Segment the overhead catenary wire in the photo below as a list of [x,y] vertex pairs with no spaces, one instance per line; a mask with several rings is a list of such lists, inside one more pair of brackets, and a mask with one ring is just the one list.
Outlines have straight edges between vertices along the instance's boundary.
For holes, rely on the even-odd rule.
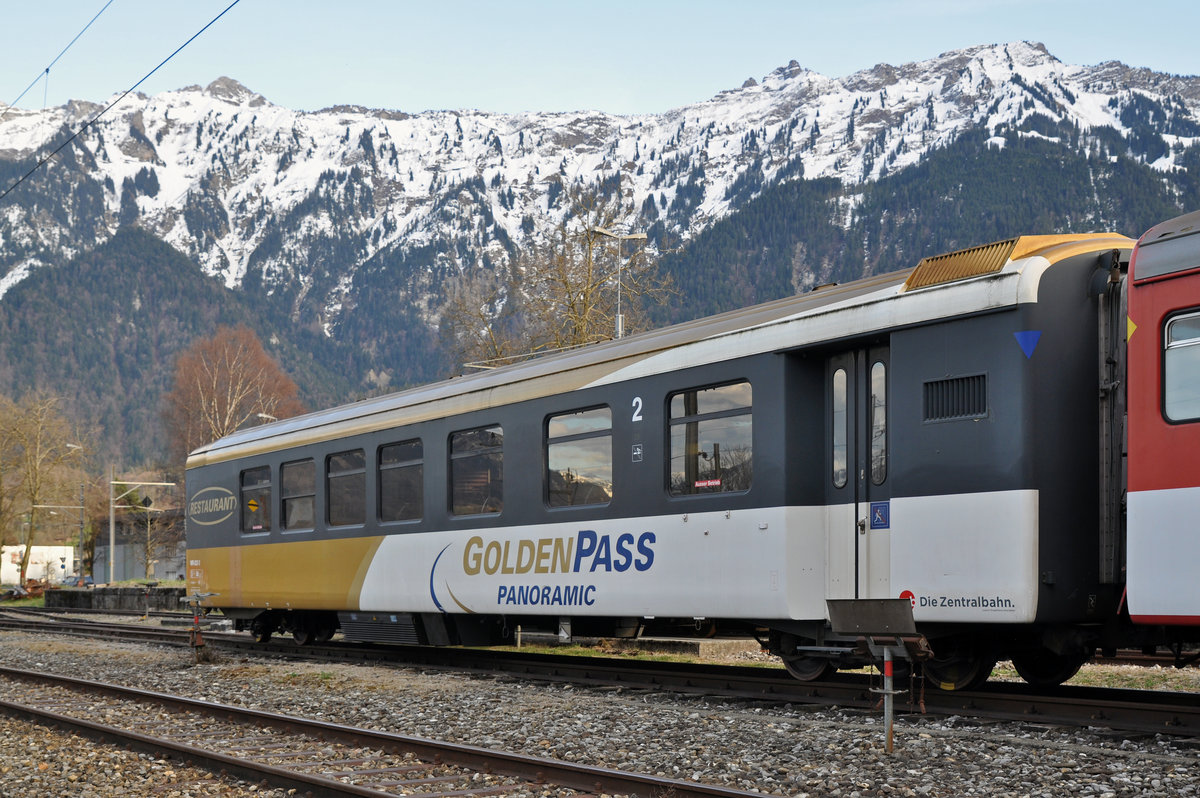
[[31,82],[8,106],[0,116],[0,122],[8,113],[14,107],[43,76],[48,76],[50,70],[82,36],[115,0],[109,0],[105,4],[53,60]]
[[0,196],[2,200],[80,135],[93,125],[106,113],[119,103],[203,33],[241,1],[234,0],[229,5],[149,72],[89,120],[83,124],[55,149],[37,162],[33,167],[10,186]]

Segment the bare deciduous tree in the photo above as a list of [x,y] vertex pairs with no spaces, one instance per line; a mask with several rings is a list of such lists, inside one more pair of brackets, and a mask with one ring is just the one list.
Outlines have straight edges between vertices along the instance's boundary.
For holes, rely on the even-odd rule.
[[85,484],[85,530],[83,550],[81,554],[81,562],[78,569],[80,575],[94,573],[96,541],[98,536],[108,525],[110,495],[109,474],[105,473],[102,478],[88,480]]
[[234,328],[222,326],[213,337],[200,340],[177,357],[173,389],[164,397],[163,414],[171,444],[172,455],[180,464],[191,451],[199,446],[220,438],[249,423],[259,423],[261,417],[284,418],[306,411],[297,397],[297,386],[268,354],[255,334],[245,325]]
[[529,253],[519,263],[526,288],[525,306],[529,315],[541,330],[545,349],[568,348],[611,338],[615,335],[618,308],[627,321],[625,330],[636,331],[643,327],[642,302],[660,298],[669,291],[668,281],[657,274],[657,264],[642,244],[631,242],[624,245],[612,236],[631,228],[632,210],[623,206],[621,197],[605,197],[595,192],[568,192],[572,214],[558,229],[553,240]]
[[612,198],[595,191],[567,191],[570,211],[551,239],[519,255],[512,264],[508,279],[483,272],[463,276],[450,287],[442,319],[450,332],[460,362],[485,361],[496,366],[532,354],[573,347],[614,337],[618,305],[626,321],[625,330],[634,331],[643,328],[642,303],[657,300],[670,291],[669,281],[658,274],[656,261],[642,244],[628,243],[623,247],[613,236],[629,229],[634,215],[619,193]]
[[24,583],[37,531],[38,505],[59,502],[50,500],[68,495],[62,476],[63,469],[78,462],[84,449],[74,442],[81,437],[60,411],[58,396],[30,395],[15,406],[16,413],[8,430],[11,451],[15,463],[10,478],[15,478],[15,491],[28,514],[28,523],[21,541],[23,548],[20,565],[20,581]]
[[136,560],[142,564],[145,579],[151,579],[154,574],[156,559],[163,547],[178,538],[177,520],[170,514],[159,508],[153,506],[153,501],[134,490],[125,500],[124,511],[130,523],[130,538],[137,541],[135,552]]
[[452,331],[451,342],[455,359],[458,363],[481,361],[500,363],[523,350],[525,338],[520,329],[516,310],[519,294],[510,283],[491,273],[481,272],[471,277],[461,277],[448,285],[447,300],[441,321]]
[[9,531],[14,525],[18,516],[17,503],[19,480],[19,474],[17,468],[19,450],[16,444],[15,431],[19,416],[18,405],[5,396],[0,396],[0,551],[7,544]]

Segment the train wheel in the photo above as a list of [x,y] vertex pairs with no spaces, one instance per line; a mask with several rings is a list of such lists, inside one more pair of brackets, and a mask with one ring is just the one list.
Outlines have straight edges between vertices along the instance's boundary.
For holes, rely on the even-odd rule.
[[272,633],[276,628],[274,623],[269,621],[260,615],[252,621],[250,628],[251,633],[256,643],[264,644],[270,641]]
[[336,630],[332,625],[322,625],[317,630],[314,637],[314,642],[319,643],[325,643],[331,640]]
[[970,641],[942,641],[933,643],[934,657],[924,663],[925,678],[936,687],[948,691],[968,690],[977,688],[987,681],[996,662],[996,658],[978,644]]
[[297,645],[304,646],[308,645],[314,641],[314,634],[309,626],[300,626],[292,631],[293,638]]
[[1057,654],[1047,649],[1039,649],[1032,652],[1026,652],[1012,657],[1013,666],[1022,679],[1034,686],[1057,686],[1073,677],[1092,656],[1092,651],[1071,651],[1061,654]]
[[785,669],[795,678],[801,681],[816,681],[827,677],[835,671],[832,665],[826,660],[821,658],[801,656],[783,658]]
[[780,655],[786,670],[796,679],[802,681],[815,681],[828,677],[836,670],[827,659],[787,652],[793,652],[801,640],[792,634],[783,634],[780,639]]

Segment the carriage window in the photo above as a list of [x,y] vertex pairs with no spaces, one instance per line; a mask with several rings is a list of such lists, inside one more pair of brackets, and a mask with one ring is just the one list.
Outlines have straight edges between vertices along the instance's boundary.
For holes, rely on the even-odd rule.
[[877,361],[872,365],[870,379],[871,399],[870,403],[871,465],[872,484],[880,485],[885,481],[887,472],[886,390],[886,368],[884,363]]
[[1169,321],[1166,329],[1163,371],[1164,387],[1164,412],[1167,419],[1174,422],[1200,420],[1200,313],[1175,318]]
[[750,383],[745,381],[728,385],[696,389],[675,394],[670,397],[670,460],[669,491],[671,495],[690,495],[749,490],[752,479],[752,392]]
[[282,527],[287,530],[300,529],[313,529],[315,519],[314,510],[315,488],[315,465],[312,459],[287,463],[281,466]]
[[270,514],[271,490],[271,470],[269,465],[241,472],[242,532],[247,533],[270,531],[271,527]]
[[1191,270],[1200,266],[1196,252],[1196,230],[1188,234],[1140,242],[1138,246],[1134,268],[1134,276],[1137,281]]
[[503,433],[500,425],[452,433],[450,443],[451,512],[455,515],[490,514],[500,513],[503,505]]
[[379,450],[379,517],[382,522],[420,520],[423,515],[423,448],[420,438],[383,446]]
[[554,416],[547,419],[547,447],[546,464],[547,503],[552,507],[603,504],[611,499],[612,475],[612,426],[610,409],[605,407]]
[[327,478],[327,519],[330,526],[360,525],[365,522],[365,497],[366,479],[364,450],[359,449],[330,455],[326,460]]
[[832,471],[833,483],[836,488],[844,488],[847,483],[848,431],[847,390],[847,371],[839,368],[833,373],[832,396]]

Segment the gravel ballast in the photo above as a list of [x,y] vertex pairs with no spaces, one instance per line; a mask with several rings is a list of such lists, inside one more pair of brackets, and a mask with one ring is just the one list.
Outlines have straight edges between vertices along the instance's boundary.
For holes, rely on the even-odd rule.
[[[0,631],[0,666],[51,672],[304,717],[596,765],[792,796],[859,798],[867,796],[1200,796],[1200,756],[1190,742],[1163,735],[1125,737],[1114,732],[947,718],[899,717],[893,755],[885,753],[881,714],[849,710],[757,705],[730,700],[618,689],[598,689],[364,665],[310,664],[220,654],[214,663],[194,665],[189,651]],[[103,759],[94,767],[64,765],[83,748],[77,739],[0,717],[0,796],[219,795],[285,794],[206,783],[178,766],[86,743],[86,750]],[[172,790],[171,781],[188,782]]]
[[0,715],[0,797],[9,798],[54,798],[132,798],[152,795],[167,798],[199,798],[203,796],[279,798],[290,794],[282,790],[261,789],[232,779],[215,777],[207,772],[112,746],[99,744],[85,738],[53,730],[41,725]]

